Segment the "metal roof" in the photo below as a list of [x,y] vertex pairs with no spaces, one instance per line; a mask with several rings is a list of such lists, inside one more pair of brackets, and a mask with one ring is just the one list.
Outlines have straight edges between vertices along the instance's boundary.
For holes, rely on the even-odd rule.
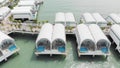
[[96,21],[90,13],[84,13],[83,15],[83,19],[84,19],[86,24],[96,24]]
[[66,44],[66,39],[65,30],[65,26],[62,24],[55,24],[54,27],[52,39],[54,41],[58,39],[64,41]]

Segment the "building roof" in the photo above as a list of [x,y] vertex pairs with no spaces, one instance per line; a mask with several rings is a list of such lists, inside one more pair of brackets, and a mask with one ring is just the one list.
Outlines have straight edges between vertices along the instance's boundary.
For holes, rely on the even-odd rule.
[[90,32],[91,32],[94,39],[96,43],[96,44],[101,41],[103,41],[109,44],[110,46],[110,41],[108,39],[105,35],[97,24],[92,24],[90,25],[89,26]]
[[65,16],[66,22],[72,22],[76,23],[75,20],[73,13],[69,12],[70,13],[65,13]]
[[55,23],[54,27],[52,39],[54,41],[58,39],[64,41],[66,44],[66,39],[65,30],[65,26],[62,24],[58,24],[60,23],[56,24]]
[[80,39],[79,43],[80,42],[81,45],[83,41],[88,40],[89,40],[95,43],[93,38],[91,34],[87,25],[83,24],[79,24],[78,26],[77,24],[77,33]]
[[84,21],[85,19],[85,23],[89,24],[92,23],[90,24],[95,23],[96,23],[96,21],[90,13],[84,13],[83,16]]
[[119,22],[120,24],[120,18],[117,14],[113,13],[108,16],[114,21],[114,22],[118,24]]
[[15,7],[11,12],[12,14],[23,13],[31,13],[31,9],[33,8],[27,7]]
[[112,25],[110,29],[114,32],[119,39],[120,39],[120,26],[116,24]]
[[106,23],[107,25],[107,21],[98,13],[94,13],[92,14],[95,19],[97,22],[98,23]]
[[53,29],[53,25],[49,23],[47,23],[43,25],[41,29],[39,34],[38,35],[36,42],[37,45],[39,42],[40,41],[43,39],[47,39],[51,44],[52,42],[52,35]]
[[25,1],[21,0],[23,1],[19,1],[18,6],[24,6],[31,5],[35,5],[35,1],[33,0],[23,0]]
[[14,39],[0,31],[0,46],[3,45],[5,44],[3,43],[10,42],[14,44]]
[[18,9],[24,9],[22,10],[27,9],[31,9],[32,11],[32,7],[30,6],[23,6],[19,7],[14,7],[14,9],[18,10],[16,9],[20,10]]
[[62,12],[58,12],[57,14],[56,12],[55,22],[65,22],[65,14]]
[[7,7],[1,7],[0,10],[0,15],[2,15],[7,14],[5,13],[11,10]]

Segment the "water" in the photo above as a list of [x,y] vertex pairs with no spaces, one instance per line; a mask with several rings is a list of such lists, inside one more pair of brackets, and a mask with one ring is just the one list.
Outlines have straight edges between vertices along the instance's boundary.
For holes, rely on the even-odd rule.
[[[67,55],[66,57],[62,56],[52,56],[54,57],[44,56],[36,57],[34,53],[35,45],[35,41],[37,36],[32,35],[18,34],[13,34],[9,36],[11,36],[15,39],[16,43],[17,46],[21,48],[20,49],[19,55],[16,54],[10,57],[7,62],[4,62],[0,63],[0,68],[120,68],[120,56],[118,52],[116,51],[115,50],[115,44],[111,45],[111,46],[110,50],[111,54],[107,59],[103,56],[97,56],[93,58],[92,56],[82,56],[79,58],[77,57],[76,44],[75,37],[73,36],[67,36]],[[79,21],[80,15],[85,12],[99,12],[104,15],[106,16],[107,14],[115,12],[115,13],[119,13],[120,12],[119,8],[120,9],[119,5],[120,1],[118,0],[45,0],[44,4],[40,7],[39,15],[38,16],[38,20],[40,21],[47,20],[52,23],[54,22],[55,13],[60,11],[63,12],[72,12],[74,13],[76,18],[77,18],[77,21]]]
[[119,68],[120,66],[120,60],[120,56],[116,50],[115,52],[115,47],[114,45],[116,44],[112,45],[111,50],[111,54],[107,59],[103,56],[97,56],[93,58],[92,56],[81,56],[79,59],[77,56],[76,45],[77,45],[76,43],[75,36],[67,36],[67,55],[66,57],[62,56],[56,56],[56,55],[52,57],[46,56],[44,56],[36,57],[34,53],[35,45],[35,41],[37,36],[36,35],[32,35],[18,34],[11,34],[13,35],[9,35],[14,38],[16,42],[16,45],[20,47],[20,50],[19,55],[16,54],[10,57],[7,62],[4,62],[0,63],[0,68]]
[[45,0],[44,4],[42,5],[39,12],[40,14],[38,16],[38,20],[41,21],[47,20],[52,23],[54,22],[55,17],[55,13],[58,12],[73,12],[77,20],[78,21],[79,21],[81,14],[86,12],[90,12],[90,13],[94,12],[98,12],[102,14],[102,15],[106,17],[108,14],[113,13],[120,13],[120,6],[119,8],[120,4],[119,5],[120,1],[120,0]]

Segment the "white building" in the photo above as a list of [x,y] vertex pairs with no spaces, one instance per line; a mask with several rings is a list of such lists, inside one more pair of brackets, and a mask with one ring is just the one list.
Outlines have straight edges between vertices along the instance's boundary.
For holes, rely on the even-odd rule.
[[108,16],[108,21],[112,23],[113,24],[120,24],[120,18],[118,14],[113,13]]
[[14,8],[11,12],[11,14],[12,14],[14,19],[21,19],[34,20],[36,19],[36,14],[38,13],[33,13],[32,10],[32,8],[28,7],[18,7]]
[[96,21],[92,15],[93,14],[87,13],[85,13],[82,15],[84,23],[87,24],[96,24]]
[[19,7],[24,6],[29,6],[33,7],[34,10],[37,10],[37,5],[35,5],[35,1],[33,0],[22,0],[21,2],[20,0],[17,6]]
[[77,45],[78,43],[77,49],[79,57],[82,55],[95,55],[94,52],[96,48],[94,39],[90,31],[89,30],[88,26],[84,24],[79,24],[78,26],[77,24],[76,31],[76,35],[75,33],[77,40]]
[[[36,2],[34,3],[38,5],[42,3],[43,3],[44,0],[33,0]],[[24,0],[19,0],[22,1],[26,1]],[[28,1],[32,1],[30,0],[25,0]]]
[[55,54],[66,55],[66,39],[65,30],[65,26],[62,24],[55,24],[53,28],[54,28],[52,38],[52,54]]
[[19,51],[19,48],[16,47],[14,39],[5,34],[1,32],[0,33],[0,50],[2,55],[0,57],[0,62],[4,60],[7,60],[8,57],[15,53]]
[[98,13],[94,13],[92,14],[95,19],[97,23],[97,25],[99,25],[101,27],[106,27],[108,22]]
[[12,11],[7,7],[1,7],[0,10],[0,21],[4,20],[4,18]]
[[43,25],[38,36],[36,40],[36,50],[35,54],[37,55],[42,54],[51,54],[51,49],[52,45],[51,47],[52,43],[52,35],[53,29],[53,25],[49,23],[47,23]]
[[[111,43],[110,42],[106,36],[105,35],[97,24],[92,24],[88,26],[90,27],[89,28],[92,35],[95,41],[95,44],[97,48],[96,49],[96,53],[97,51],[96,55],[104,55],[106,56],[110,54],[110,49],[109,51]],[[98,53],[99,54],[97,54],[97,53]]]
[[75,18],[73,14],[74,13],[68,12],[70,13],[65,13],[66,26],[71,26],[75,27],[77,24],[75,20]]
[[66,15],[62,12],[57,12],[59,13],[56,13],[55,19],[55,23],[60,23],[64,25],[66,25],[65,16]]
[[116,24],[115,24],[111,26],[109,34],[111,38],[112,38],[116,45],[117,45],[116,50],[118,50],[119,54],[120,52],[120,26]]

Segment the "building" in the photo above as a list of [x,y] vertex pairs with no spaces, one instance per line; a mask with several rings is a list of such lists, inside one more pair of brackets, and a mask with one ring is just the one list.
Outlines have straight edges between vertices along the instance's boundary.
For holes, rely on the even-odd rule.
[[7,17],[7,15],[12,11],[7,7],[1,7],[0,10],[0,21],[4,20],[5,17]]
[[5,34],[1,32],[0,33],[0,51],[1,53],[0,58],[0,62],[4,61],[2,60],[7,60],[8,57],[19,51],[19,49],[16,45],[14,39]]
[[60,23],[64,25],[65,26],[66,26],[65,15],[63,12],[58,12],[57,14],[56,12],[55,20],[55,24],[58,23]]
[[91,24],[96,24],[96,21],[92,15],[93,14],[88,13],[84,13],[82,16],[83,20],[84,23],[88,25]]
[[76,24],[75,18],[73,14],[74,13],[69,12],[67,13],[65,13],[66,26],[69,26],[76,27],[77,23]]
[[36,40],[36,50],[35,54],[38,55],[45,54],[43,55],[47,54],[51,55],[52,39],[53,25],[49,23],[47,23],[43,25],[41,29],[39,34],[38,35],[37,39]]
[[11,15],[12,14],[14,19],[27,20],[35,20],[36,18],[37,12],[34,13],[32,10],[34,10],[30,7],[16,7],[11,11]]

